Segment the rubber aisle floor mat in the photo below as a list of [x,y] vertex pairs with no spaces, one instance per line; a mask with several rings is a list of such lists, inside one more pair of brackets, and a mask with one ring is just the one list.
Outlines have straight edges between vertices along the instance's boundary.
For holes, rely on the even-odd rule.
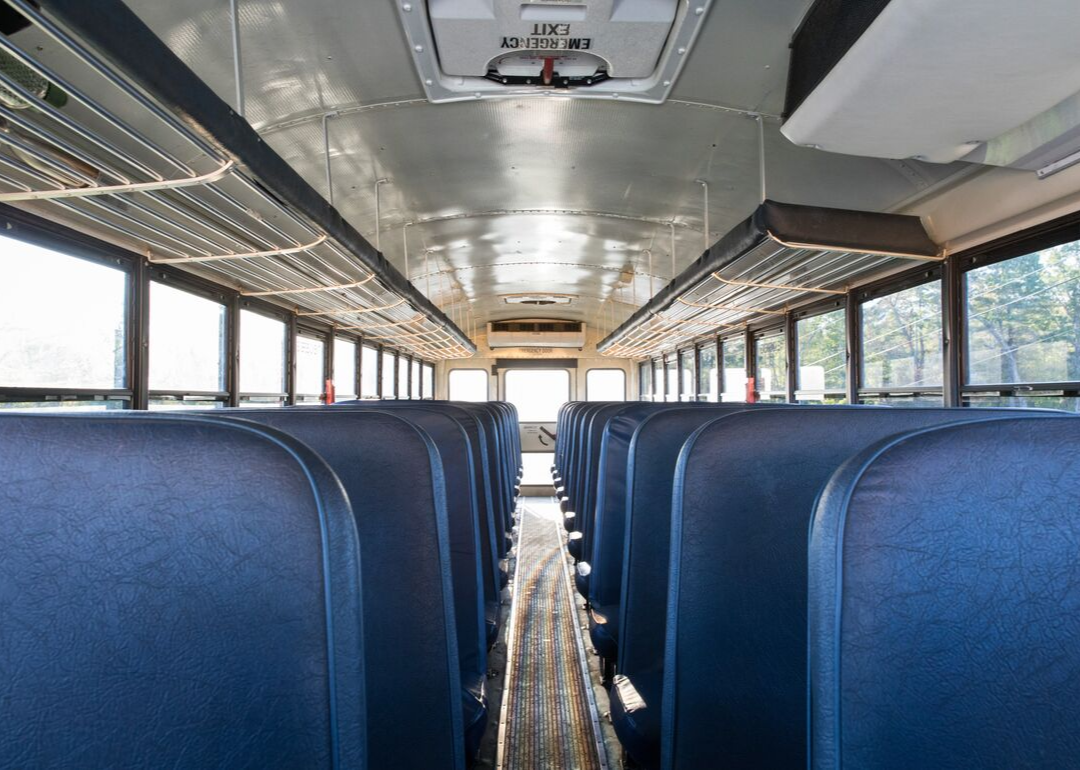
[[607,766],[597,742],[596,707],[586,678],[584,651],[571,592],[569,572],[562,544],[561,515],[554,501],[533,498],[522,506],[508,652],[507,687],[500,723],[499,767],[508,770],[537,770],[553,768],[571,770],[604,770]]

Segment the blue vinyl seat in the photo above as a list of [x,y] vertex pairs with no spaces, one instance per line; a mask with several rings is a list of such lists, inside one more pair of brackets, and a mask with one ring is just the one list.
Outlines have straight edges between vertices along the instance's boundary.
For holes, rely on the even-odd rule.
[[[447,403],[417,402],[399,402],[390,410],[381,407],[389,402],[377,401],[351,401],[334,404],[333,409],[357,409],[373,411],[391,411],[407,419],[415,419],[423,423],[433,419],[453,422],[464,436],[441,443],[440,456],[447,459],[444,465],[447,481],[448,512],[452,521],[469,521],[468,527],[476,530],[483,596],[486,646],[490,648],[497,639],[500,626],[500,592],[506,575],[500,568],[496,542],[495,514],[489,502],[491,496],[486,453],[481,447],[483,429],[474,416]],[[456,574],[467,575],[467,570],[459,569]],[[439,445],[436,433],[429,432]],[[462,438],[465,443],[464,449],[458,444]]]
[[993,419],[995,410],[808,406],[796,408],[745,411],[707,424],[688,441],[680,458],[673,500],[670,582],[665,650],[662,727],[664,768],[692,768],[704,766],[802,766],[806,765],[806,673],[807,553],[809,525],[815,500],[832,473],[850,456],[882,438],[907,430],[946,423]]
[[[652,768],[659,764],[660,694],[662,679],[665,611],[667,596],[672,491],[676,464],[682,446],[695,429],[719,416],[757,407],[742,404],[689,406],[685,404],[673,404],[648,416],[634,430],[627,461],[627,498],[621,558],[606,567],[620,570],[620,579],[607,581],[613,593],[598,597],[597,608],[606,617],[618,617],[620,626],[611,633],[594,616],[590,636],[603,643],[615,654],[617,675],[610,691],[612,722],[624,749],[643,767]],[[605,525],[610,533],[616,529],[614,518]],[[618,595],[615,602],[598,601]]]
[[[593,527],[599,531],[607,511],[618,512],[611,514],[622,516],[626,503],[626,469],[630,440],[637,425],[647,416],[663,406],[649,403],[627,404],[609,419],[601,440],[596,499],[593,515]],[[575,575],[575,586],[579,594],[586,599],[590,599],[590,586],[596,548],[595,542],[594,546],[576,566]]]
[[265,427],[196,417],[130,413],[119,415],[0,415],[0,609],[0,768],[174,767],[252,767],[365,768],[366,756],[368,699],[359,548],[354,518],[340,483],[326,463],[296,439]]
[[306,443],[335,470],[352,504],[360,545],[362,564],[368,716],[368,760],[372,767],[463,769],[468,751],[479,744],[474,721],[483,709],[468,677],[473,650],[461,654],[457,635],[450,525],[447,511],[444,470],[436,445],[426,432],[396,412],[353,409],[333,406],[258,410],[230,410],[218,419],[272,426]]
[[1080,420],[1030,417],[979,421],[911,432],[880,442],[847,461],[829,481],[813,518],[809,552],[811,768],[956,768],[1077,768],[1080,755]]
[[611,403],[596,403],[585,418],[581,438],[583,444],[577,482],[580,492],[575,499],[576,510],[577,515],[574,522],[574,529],[568,541],[568,552],[577,560],[586,559],[591,552],[592,542],[593,516],[596,502],[602,439],[609,420],[616,414],[627,408],[627,404],[623,402]]
[[[408,421],[424,432],[435,444],[442,465],[445,491],[456,627],[462,686],[464,692],[463,709],[467,754],[472,757],[478,748],[487,724],[487,700],[484,688],[487,670],[487,653],[490,637],[497,632],[497,625],[488,626],[489,619],[485,607],[483,560],[480,520],[475,492],[471,452],[467,436],[461,425],[440,406],[421,406],[413,402],[414,406],[394,408],[390,413]],[[328,408],[338,411],[357,407],[335,406]]]

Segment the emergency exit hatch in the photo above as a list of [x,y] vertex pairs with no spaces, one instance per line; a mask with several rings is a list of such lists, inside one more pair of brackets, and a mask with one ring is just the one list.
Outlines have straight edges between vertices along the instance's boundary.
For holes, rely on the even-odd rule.
[[688,3],[684,0],[422,0],[398,6],[412,48],[415,62],[431,102],[494,96],[559,93],[572,96],[620,98],[657,103],[665,100],[689,52],[710,2]]

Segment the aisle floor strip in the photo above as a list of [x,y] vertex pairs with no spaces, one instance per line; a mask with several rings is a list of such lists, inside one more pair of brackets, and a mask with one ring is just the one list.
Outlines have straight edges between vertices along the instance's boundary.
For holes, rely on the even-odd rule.
[[517,559],[506,670],[507,684],[500,720],[497,765],[498,770],[539,770],[543,768],[565,768],[569,770],[607,770],[607,761],[599,736],[598,713],[589,680],[583,641],[578,623],[564,547],[560,512],[553,500],[533,499],[522,505],[518,530]]

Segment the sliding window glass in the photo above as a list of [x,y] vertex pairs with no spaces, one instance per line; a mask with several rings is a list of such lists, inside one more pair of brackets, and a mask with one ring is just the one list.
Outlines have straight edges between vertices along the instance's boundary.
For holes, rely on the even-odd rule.
[[381,390],[380,395],[382,399],[396,399],[398,394],[397,387],[397,356],[388,350],[381,353]]
[[398,397],[402,399],[410,399],[409,371],[408,360],[404,355],[399,354],[396,358],[396,365],[397,389]]
[[722,384],[721,401],[728,402],[745,402],[747,397],[746,393],[747,389],[746,354],[745,335],[740,335],[722,339],[721,343],[722,365]]
[[296,404],[318,404],[322,402],[325,389],[325,338],[306,333],[296,335]]
[[869,300],[861,304],[862,379],[859,399],[864,403],[893,403],[899,405],[942,406],[942,314],[940,281],[933,281]]
[[1076,395],[1080,388],[1080,242],[1071,242],[1008,260],[974,268],[964,274],[964,294],[966,302],[965,399],[971,405],[999,405],[1061,408],[1073,411],[1080,411],[1080,399]]
[[679,382],[679,401],[696,401],[697,390],[695,360],[695,351],[691,349],[678,352]]
[[760,401],[783,402],[787,400],[787,356],[785,336],[781,328],[760,333],[754,337],[756,366],[755,377],[755,387]]
[[149,384],[151,409],[174,409],[219,407],[224,405],[228,395],[226,391],[226,306],[219,301],[153,280],[150,285],[149,332]]
[[519,422],[549,422],[554,423],[557,419],[559,410],[570,398],[571,377],[570,372],[564,369],[511,369],[506,371],[504,379],[505,401],[515,406],[518,412]]
[[422,398],[427,399],[434,399],[434,366],[430,364],[424,363],[421,368],[422,374]]
[[377,349],[367,345],[361,345],[361,373],[360,394],[361,398],[378,398],[378,366],[379,358]]
[[699,401],[717,402],[718,398],[718,378],[717,347],[714,341],[698,347],[698,368],[697,397]]
[[286,398],[286,366],[287,326],[284,320],[247,309],[240,309],[240,362],[239,373],[240,405],[247,407],[281,406]]
[[652,361],[652,369],[653,373],[652,380],[652,400],[659,402],[665,400],[664,366],[662,359],[657,359]]
[[334,336],[334,355],[333,359],[335,400],[353,400],[357,398],[357,342]]
[[651,401],[653,397],[652,370],[652,363],[648,361],[638,364],[638,372],[639,380],[638,382],[639,400],[644,401]]
[[481,402],[488,401],[488,372],[483,369],[454,369],[449,372],[448,381],[450,401]]
[[626,373],[621,369],[589,369],[586,374],[586,400],[595,402],[602,401],[624,401],[626,397]]
[[123,408],[128,402],[125,342],[128,272],[99,262],[75,257],[10,238],[0,237],[0,408],[46,408],[91,409]]
[[412,359],[410,366],[410,397],[417,400],[421,398],[421,365],[418,359]]
[[678,363],[676,354],[671,354],[664,359],[665,383],[665,401],[671,402],[678,401],[679,395],[678,370]]
[[802,318],[796,321],[797,354],[798,362],[796,400],[801,403],[823,403],[836,404],[845,402],[847,348],[846,337],[845,310],[841,309]]

